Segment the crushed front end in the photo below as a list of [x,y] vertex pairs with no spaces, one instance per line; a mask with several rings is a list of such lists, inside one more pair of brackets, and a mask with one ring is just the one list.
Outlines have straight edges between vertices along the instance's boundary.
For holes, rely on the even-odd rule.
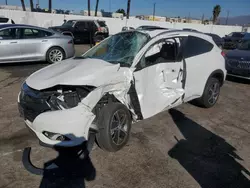
[[37,90],[33,89],[24,83],[19,94],[18,99],[18,104],[20,115],[23,117],[26,124],[36,135],[40,141],[43,145],[52,146],[57,146],[70,147],[79,145],[88,139],[90,127],[95,117],[95,116],[88,107],[81,103],[82,99],[84,99],[89,93],[96,88],[93,86],[57,86],[50,88],[42,90]]

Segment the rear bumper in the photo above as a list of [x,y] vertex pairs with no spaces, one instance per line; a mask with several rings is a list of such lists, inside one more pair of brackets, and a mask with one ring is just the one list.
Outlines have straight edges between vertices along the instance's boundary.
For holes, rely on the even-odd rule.
[[67,44],[70,45],[66,48],[65,53],[65,57],[66,59],[69,58],[73,57],[75,55],[75,51],[74,44]]

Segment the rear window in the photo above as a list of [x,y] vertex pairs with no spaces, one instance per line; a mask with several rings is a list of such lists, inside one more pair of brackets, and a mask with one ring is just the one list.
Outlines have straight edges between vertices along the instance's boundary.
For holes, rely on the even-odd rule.
[[7,23],[9,19],[7,18],[0,18],[0,23]]
[[238,38],[245,36],[241,33],[233,33],[232,37],[240,37]]
[[212,50],[213,46],[214,45],[209,42],[200,38],[192,36],[189,36],[188,39],[187,43],[184,50],[185,58],[189,58],[190,57],[195,56],[206,53]]
[[98,23],[100,26],[101,27],[106,27],[106,23],[103,21],[98,21]]

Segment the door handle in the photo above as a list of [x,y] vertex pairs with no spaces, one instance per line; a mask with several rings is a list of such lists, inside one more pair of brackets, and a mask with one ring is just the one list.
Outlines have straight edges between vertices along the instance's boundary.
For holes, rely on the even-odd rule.
[[42,40],[42,42],[47,42],[49,40]]
[[18,42],[16,41],[12,41],[14,42],[10,42],[10,44],[16,44]]
[[163,79],[164,83],[166,80],[165,76],[165,72],[166,71],[162,70]]

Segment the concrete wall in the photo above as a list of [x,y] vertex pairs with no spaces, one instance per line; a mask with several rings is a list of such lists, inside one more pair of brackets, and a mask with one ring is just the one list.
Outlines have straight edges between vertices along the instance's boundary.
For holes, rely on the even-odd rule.
[[[242,26],[231,26],[209,25],[196,24],[186,23],[172,23],[168,22],[148,21],[136,19],[129,19],[128,21],[115,18],[98,18],[105,20],[110,30],[110,34],[114,34],[121,31],[122,27],[126,25],[126,21],[128,26],[135,28],[142,25],[155,25],[168,28],[182,29],[185,28],[192,28],[202,32],[213,33],[220,35],[218,36],[223,36],[231,32],[236,31],[242,31]],[[0,15],[13,19],[16,23],[21,24],[25,24],[34,25],[47,28],[51,26],[54,26],[63,24],[63,20],[76,19],[92,19],[96,17],[91,17],[76,15],[63,15],[57,14],[39,13],[19,11],[10,10],[6,10],[0,9]]]

